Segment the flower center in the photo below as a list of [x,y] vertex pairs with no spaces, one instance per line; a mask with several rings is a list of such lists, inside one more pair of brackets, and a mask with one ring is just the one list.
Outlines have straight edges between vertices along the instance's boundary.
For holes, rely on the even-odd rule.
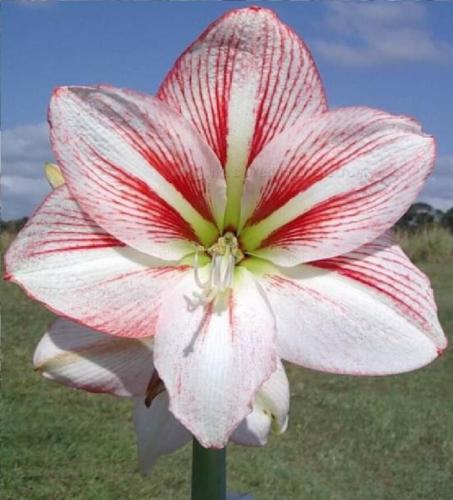
[[[194,292],[195,300],[192,301],[193,308],[210,303],[218,296],[228,291],[232,285],[235,265],[241,261],[244,257],[244,253],[240,250],[236,236],[232,232],[228,232],[218,238],[217,242],[207,249],[203,247],[198,247],[195,253],[194,260],[194,268],[195,282],[202,292]],[[207,280],[203,281],[200,276],[199,256],[200,252],[207,252],[211,257],[211,261]]]

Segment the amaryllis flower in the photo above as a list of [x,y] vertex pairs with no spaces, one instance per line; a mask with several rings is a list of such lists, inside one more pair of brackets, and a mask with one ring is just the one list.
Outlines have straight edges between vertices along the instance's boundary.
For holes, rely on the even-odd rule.
[[[433,360],[446,345],[427,278],[413,266],[387,232],[415,199],[434,165],[435,143],[413,119],[363,107],[328,110],[319,74],[304,43],[268,9],[252,7],[230,12],[212,25],[184,52],[165,79],[156,97],[106,86],[57,88],[50,103],[49,120],[53,150],[66,182],[50,194],[20,234],[6,255],[7,276],[59,315],[102,333],[137,340],[153,337],[153,364],[168,394],[170,413],[206,447],[221,447],[252,410],[257,393],[278,369],[280,358],[309,368],[344,374],[381,375],[417,369]],[[108,391],[110,382],[95,370],[88,372],[82,385]],[[145,369],[139,360],[127,369],[133,374]]]
[[[107,335],[94,331],[70,321],[57,319],[42,338],[34,353],[34,368],[47,378],[66,385],[96,393],[108,393],[116,396],[134,398],[134,420],[137,437],[140,468],[146,474],[160,455],[171,452],[184,445],[192,439],[191,433],[168,411],[168,396],[154,368],[153,361],[153,337],[138,339],[130,339]],[[251,412],[234,431],[230,438],[233,442],[248,446],[262,446],[266,444],[270,430],[278,434],[285,431],[288,423],[289,397],[288,381],[282,363],[278,362],[277,369],[259,390]]]

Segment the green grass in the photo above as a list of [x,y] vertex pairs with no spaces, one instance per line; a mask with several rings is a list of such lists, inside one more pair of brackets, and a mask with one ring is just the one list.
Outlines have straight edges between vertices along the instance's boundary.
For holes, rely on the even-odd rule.
[[[277,499],[344,500],[380,499],[399,500],[431,499],[448,500],[452,499],[453,463],[453,355],[448,351],[441,359],[423,370],[400,376],[372,379],[333,376],[289,367],[292,397],[290,427],[285,435],[272,437],[268,446],[262,449],[228,447],[228,483],[230,489],[242,492],[252,491],[257,500]],[[1,289],[4,317],[2,348],[2,403],[0,429],[1,484],[2,499],[160,499],[186,499],[190,490],[190,446],[161,460],[149,477],[143,479],[137,471],[135,444],[129,402],[100,395],[91,395],[66,388],[40,378],[32,369],[31,360],[34,348],[52,315],[26,298],[16,286],[3,283]],[[439,306],[441,320],[447,332],[453,333],[453,266],[432,263],[423,267],[433,280]]]
[[410,258],[414,262],[418,263],[423,262],[431,262],[444,263],[449,262],[453,265],[453,233],[446,228],[439,225],[431,225],[413,232],[403,229],[399,229],[395,232],[397,240],[405,252]]

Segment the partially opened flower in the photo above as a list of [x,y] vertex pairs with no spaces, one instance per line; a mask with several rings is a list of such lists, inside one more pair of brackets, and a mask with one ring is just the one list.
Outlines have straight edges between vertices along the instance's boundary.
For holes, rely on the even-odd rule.
[[[381,375],[417,369],[433,360],[446,345],[428,280],[392,241],[387,232],[416,198],[434,163],[434,142],[414,120],[363,107],[328,110],[318,72],[304,43],[268,9],[252,7],[230,12],[214,24],[179,58],[155,97],[106,86],[57,88],[48,110],[53,149],[66,183],[51,193],[10,248],[6,257],[7,276],[56,313],[104,334],[140,340],[153,337],[153,364],[168,394],[170,413],[206,447],[222,447],[251,411],[258,392],[277,370],[280,358],[317,370],[358,375]],[[131,373],[142,373],[142,363],[130,365]],[[94,378],[80,386],[103,385]]]
[[[50,327],[37,346],[34,356],[34,368],[47,378],[54,380],[60,383],[95,393],[104,393],[135,399],[134,420],[137,436],[141,472],[147,473],[160,455],[171,452],[184,445],[192,439],[191,433],[179,423],[168,410],[168,396],[155,370],[153,363],[153,336],[140,339],[130,339],[107,335],[94,331],[70,321],[57,319]],[[270,430],[279,433],[284,432],[287,426],[289,405],[289,391],[288,382],[283,365],[279,362],[276,370],[259,390],[252,411],[233,432],[230,439],[239,444],[250,446],[261,446],[266,444]]]

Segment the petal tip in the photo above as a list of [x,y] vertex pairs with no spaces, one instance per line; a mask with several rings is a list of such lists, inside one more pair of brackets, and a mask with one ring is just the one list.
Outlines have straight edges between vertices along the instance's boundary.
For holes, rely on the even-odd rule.
[[70,92],[70,91],[72,87],[68,86],[56,86],[52,91],[51,98],[51,102],[58,98],[62,97]]
[[250,5],[250,6],[243,8],[237,9],[237,10],[241,11],[257,12],[264,13],[273,17],[277,17],[275,12],[271,9],[267,8],[257,5]]
[[448,338],[445,336],[443,344],[439,346],[436,346],[437,356],[439,357],[444,355],[446,350],[447,350],[449,342],[448,343]]

